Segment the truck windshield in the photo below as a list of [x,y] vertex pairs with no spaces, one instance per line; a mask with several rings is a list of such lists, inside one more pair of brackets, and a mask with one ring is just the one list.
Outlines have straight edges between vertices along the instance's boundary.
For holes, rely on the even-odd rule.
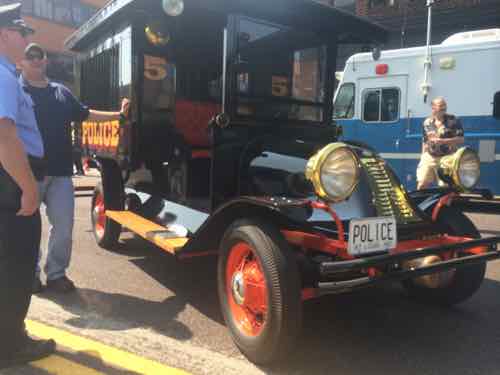
[[236,62],[236,112],[239,116],[270,120],[283,119],[287,120],[320,122],[323,120],[324,88],[326,79],[326,49],[314,35],[304,32],[300,32],[281,26],[248,19],[240,19],[238,27]]

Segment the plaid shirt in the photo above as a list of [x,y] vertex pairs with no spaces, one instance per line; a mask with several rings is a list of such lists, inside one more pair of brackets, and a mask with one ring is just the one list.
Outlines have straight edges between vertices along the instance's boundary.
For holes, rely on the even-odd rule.
[[440,138],[448,138],[463,137],[464,135],[463,127],[460,120],[454,116],[446,113],[443,120],[443,127],[438,127],[435,123],[435,118],[430,117],[425,120],[423,124],[423,142],[425,146],[425,150],[432,156],[439,157],[450,154],[456,151],[456,146],[440,144],[437,144],[429,140],[429,135],[436,135]]

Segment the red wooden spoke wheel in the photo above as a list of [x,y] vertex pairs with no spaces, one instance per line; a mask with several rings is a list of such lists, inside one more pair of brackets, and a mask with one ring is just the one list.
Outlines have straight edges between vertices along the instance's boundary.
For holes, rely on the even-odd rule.
[[218,288],[222,311],[225,321],[238,348],[252,361],[259,364],[268,364],[281,359],[290,351],[299,335],[302,321],[301,287],[300,276],[295,255],[277,228],[270,223],[256,220],[238,220],[227,229],[221,244],[218,268]]
[[[106,210],[114,208],[107,206],[107,200],[102,186],[99,182],[95,187],[92,199],[91,214],[91,220],[95,239],[99,246],[108,249],[112,248],[117,244],[121,231],[121,226],[106,216]],[[118,206],[114,209],[121,209]]]
[[268,307],[267,296],[268,291],[266,287],[265,277],[260,264],[254,253],[248,244],[243,242],[238,242],[231,248],[226,268],[226,284],[228,300],[230,309],[236,324],[241,331],[249,336],[258,336],[261,332],[265,324]]
[[104,236],[105,228],[105,223],[106,219],[104,201],[103,195],[101,193],[97,193],[95,199],[94,207],[93,209],[94,225],[94,229],[97,235],[102,238]]

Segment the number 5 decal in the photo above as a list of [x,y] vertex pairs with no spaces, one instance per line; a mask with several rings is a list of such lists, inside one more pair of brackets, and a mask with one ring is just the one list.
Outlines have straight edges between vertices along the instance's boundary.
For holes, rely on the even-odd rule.
[[144,74],[145,78],[149,80],[156,81],[163,80],[167,75],[167,63],[165,59],[161,57],[157,57],[148,55],[144,55]]

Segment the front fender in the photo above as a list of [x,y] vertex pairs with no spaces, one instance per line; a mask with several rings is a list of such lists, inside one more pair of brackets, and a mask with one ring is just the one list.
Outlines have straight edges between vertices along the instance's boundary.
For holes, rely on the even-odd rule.
[[[452,205],[457,207],[466,212],[491,213],[496,214],[500,214],[500,198],[494,197],[490,190],[486,189],[477,189],[471,194],[461,194],[454,198]],[[410,192],[409,195],[411,198],[423,212],[430,213],[441,197],[455,191],[448,188],[436,188]]]
[[227,228],[235,221],[242,218],[259,218],[271,222],[280,229],[294,229],[301,228],[302,231],[312,230],[311,225],[306,221],[312,214],[312,209],[306,200],[293,200],[284,198],[266,197],[242,197],[233,200],[218,208],[203,224],[183,248],[179,255],[180,257],[187,256],[194,256],[198,253],[203,253],[208,251],[213,252],[218,251],[220,242]]

